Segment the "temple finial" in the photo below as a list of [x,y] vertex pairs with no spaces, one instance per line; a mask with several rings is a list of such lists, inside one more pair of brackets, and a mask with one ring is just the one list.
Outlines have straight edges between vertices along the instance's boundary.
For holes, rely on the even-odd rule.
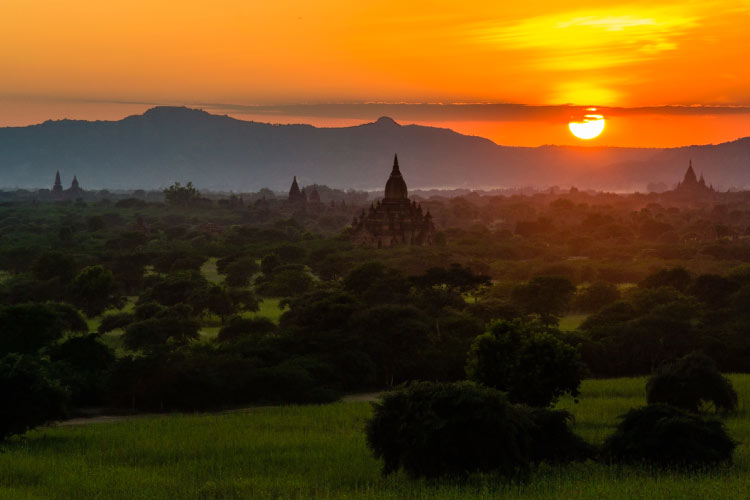
[[398,157],[397,154],[395,154],[394,159],[394,163],[393,168],[395,171],[399,171]]

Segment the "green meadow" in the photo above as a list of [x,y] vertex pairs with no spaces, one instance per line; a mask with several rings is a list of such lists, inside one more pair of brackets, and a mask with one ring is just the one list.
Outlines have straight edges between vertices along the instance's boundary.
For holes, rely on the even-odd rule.
[[[738,499],[750,498],[750,435],[750,375],[730,376],[740,396],[740,411],[724,419],[730,433],[738,443],[733,464],[708,472],[657,471],[641,467],[616,467],[592,462],[562,466],[543,466],[535,470],[526,484],[506,484],[493,475],[478,475],[463,483],[450,480],[413,482],[402,473],[381,477],[378,464],[366,447],[363,428],[372,408],[368,402],[346,402],[317,406],[262,407],[222,414],[137,416],[110,423],[40,428],[0,445],[0,499],[313,499],[490,499]],[[575,414],[575,430],[591,442],[601,443],[617,423],[618,415],[644,402],[644,378],[585,380],[579,404],[566,398],[557,405]]]

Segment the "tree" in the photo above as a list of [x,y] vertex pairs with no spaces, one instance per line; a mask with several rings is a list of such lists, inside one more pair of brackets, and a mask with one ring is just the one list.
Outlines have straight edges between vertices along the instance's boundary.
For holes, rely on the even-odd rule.
[[686,292],[692,283],[692,276],[684,267],[675,267],[673,268],[660,270],[646,277],[638,286],[644,288],[672,287],[681,292]]
[[313,281],[308,272],[300,269],[288,269],[280,270],[277,268],[272,275],[270,279],[257,286],[258,293],[265,296],[286,297],[300,295],[308,291],[313,286]]
[[556,324],[558,317],[566,311],[575,290],[575,287],[568,278],[557,276],[537,276],[527,283],[516,286],[512,292],[512,302],[522,311],[527,314],[536,314],[540,316],[542,322],[546,325]]
[[427,288],[445,286],[463,293],[481,286],[490,284],[490,279],[487,275],[476,274],[468,267],[464,267],[457,263],[453,263],[448,268],[436,267],[430,268],[422,275],[414,277],[411,279],[418,287]]
[[171,205],[178,206],[186,208],[196,203],[196,201],[200,199],[200,193],[197,189],[193,187],[192,182],[188,182],[185,186],[181,186],[179,182],[176,182],[163,191],[166,201]]
[[400,271],[386,267],[381,262],[368,262],[356,267],[344,278],[343,283],[345,290],[354,294],[365,302],[371,304],[401,303],[406,299],[410,284]]
[[579,394],[580,383],[586,373],[586,369],[577,350],[557,339],[550,330],[537,323],[515,320],[511,321],[499,321],[492,324],[486,333],[476,338],[469,353],[467,364],[467,374],[469,379],[506,392],[512,402],[526,404],[530,406],[545,407],[551,405],[562,395],[568,393],[575,397]]
[[210,285],[206,291],[204,302],[204,308],[208,311],[220,317],[223,322],[226,317],[235,313],[237,308],[228,290],[224,287],[216,285]]
[[68,305],[28,303],[9,306],[0,308],[0,356],[10,353],[19,353],[32,354],[58,340],[67,332],[84,332],[87,328],[86,323],[77,311]]
[[729,411],[736,409],[738,403],[737,394],[732,385],[730,380],[721,375],[712,359],[702,354],[694,352],[671,363],[662,364],[649,379],[646,386],[648,404],[664,403],[697,413],[705,403],[711,403],[718,409]]
[[180,271],[182,272],[172,273],[162,277],[155,277],[150,283],[150,287],[146,289],[139,299],[139,303],[155,302],[165,306],[173,306],[177,304],[188,304],[192,306],[194,310],[201,310],[203,306],[203,300],[205,296],[205,292],[209,286],[208,282],[200,273],[193,271]]
[[244,338],[258,338],[277,333],[279,328],[268,318],[261,317],[255,318],[244,318],[236,316],[228,321],[219,331],[217,338],[218,342],[229,342]]
[[736,444],[728,435],[721,422],[702,418],[696,414],[664,404],[652,404],[647,406],[631,410],[623,416],[614,434],[605,441],[602,451],[603,456],[613,462],[642,464],[643,463],[664,467],[699,468],[718,465],[730,461]]
[[520,478],[528,474],[533,424],[526,414],[514,409],[500,391],[464,382],[450,384],[419,382],[386,393],[374,407],[373,417],[367,422],[366,433],[367,443],[375,457],[383,460],[383,474],[389,474],[402,468],[410,477],[461,477],[473,472],[497,472],[509,478]]
[[244,257],[233,261],[226,266],[224,274],[226,275],[225,282],[228,286],[237,287],[243,287],[248,285],[252,276],[261,269],[252,257]]
[[60,280],[61,283],[65,284],[71,281],[75,275],[76,266],[75,261],[70,255],[59,252],[47,252],[38,257],[32,266],[32,272],[35,278],[39,280],[46,281],[56,278]]
[[99,333],[75,336],[69,338],[63,342],[51,346],[48,352],[55,373],[69,391],[72,402],[76,405],[92,405],[101,404],[103,400],[105,377],[115,361],[114,353],[110,348],[101,342]]
[[105,269],[101,266],[92,266],[84,269],[75,277],[71,284],[71,296],[73,303],[83,311],[87,316],[91,317],[100,315],[108,308],[114,306],[120,306],[122,303],[122,297],[116,294],[116,288],[113,275],[111,271]]
[[137,350],[148,350],[169,345],[183,345],[199,337],[200,324],[192,318],[192,310],[188,305],[181,304],[169,308],[165,308],[152,317],[134,323],[127,327],[122,336],[123,343],[130,349]]
[[375,306],[364,311],[354,320],[355,328],[359,332],[366,350],[378,364],[382,373],[385,386],[393,386],[396,381],[402,380],[409,367],[414,365],[424,352],[430,345],[428,320],[422,312],[412,306],[392,305]]
[[134,314],[128,313],[111,313],[103,316],[97,330],[100,333],[107,333],[117,329],[121,329],[126,327],[135,321],[135,317]]
[[4,400],[4,404],[0,405],[0,440],[5,439],[11,435],[22,434],[30,429],[53,420],[61,419],[66,415],[65,408],[67,395],[60,385],[49,374],[49,368],[47,364],[31,355],[13,353],[0,358],[0,392]]
[[269,277],[273,274],[274,270],[282,264],[280,259],[278,255],[274,253],[271,253],[264,256],[261,261],[261,270],[263,274],[267,277]]
[[730,296],[739,289],[739,285],[734,281],[719,275],[711,274],[702,274],[696,278],[690,290],[691,295],[692,295],[712,309],[726,308],[731,305]]
[[616,286],[608,282],[597,281],[588,286],[583,288],[577,292],[575,299],[575,307],[581,311],[591,313],[596,312],[620,299],[620,293]]

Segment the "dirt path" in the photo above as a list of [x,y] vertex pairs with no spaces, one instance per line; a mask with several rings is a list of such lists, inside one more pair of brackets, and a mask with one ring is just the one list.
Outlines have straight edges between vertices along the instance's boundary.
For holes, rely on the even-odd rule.
[[[255,406],[212,412],[178,413],[142,413],[122,415],[97,415],[77,417],[57,422],[53,425],[60,427],[113,423],[149,417],[177,415],[215,415],[239,413],[249,413],[261,409],[278,407],[283,405],[268,405],[264,406]],[[369,393],[361,393],[345,395],[341,398],[340,402],[374,402],[381,396],[382,392],[373,392]]]

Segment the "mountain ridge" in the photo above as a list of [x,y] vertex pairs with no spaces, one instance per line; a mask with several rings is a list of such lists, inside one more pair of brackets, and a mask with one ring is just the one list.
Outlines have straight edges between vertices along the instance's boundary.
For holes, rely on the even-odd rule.
[[690,158],[714,186],[750,187],[750,137],[715,145],[694,145],[675,148],[628,148],[604,146],[556,146],[520,147],[500,145],[483,137],[464,135],[447,128],[400,124],[388,116],[379,117],[376,121],[351,127],[316,127],[306,124],[278,125],[244,120],[186,107],[161,106],[116,121],[50,120],[31,126],[0,128],[0,188],[37,188],[50,185],[57,169],[68,182],[75,174],[84,188],[136,189],[165,187],[175,181],[190,181],[204,189],[256,190],[260,188],[286,189],[294,174],[302,184],[323,184],[341,188],[378,189],[385,183],[394,153],[398,153],[409,188],[482,188],[555,185],[606,190],[643,190],[648,182],[661,182],[670,187],[680,180]]

